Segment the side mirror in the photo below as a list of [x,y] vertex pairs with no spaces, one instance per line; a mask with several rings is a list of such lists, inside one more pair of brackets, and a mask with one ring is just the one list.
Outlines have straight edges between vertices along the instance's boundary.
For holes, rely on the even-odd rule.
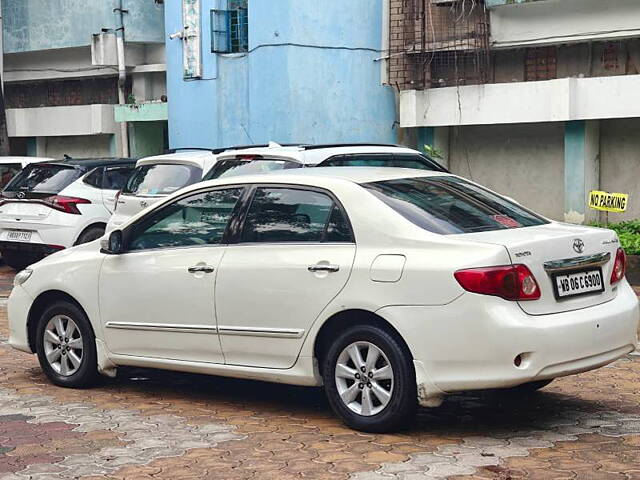
[[101,240],[101,252],[107,254],[115,255],[119,254],[123,252],[123,234],[121,230],[114,230],[106,237]]

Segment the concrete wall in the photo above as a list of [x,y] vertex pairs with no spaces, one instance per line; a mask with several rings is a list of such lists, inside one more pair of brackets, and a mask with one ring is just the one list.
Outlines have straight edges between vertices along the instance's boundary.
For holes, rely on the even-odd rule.
[[64,154],[79,158],[88,157],[109,157],[115,155],[112,151],[113,141],[113,135],[88,135],[86,136],[69,136],[41,138],[39,142],[38,155],[54,158],[62,158]]
[[492,44],[497,47],[552,44],[561,42],[565,43],[588,40],[627,38],[637,36],[640,32],[638,21],[640,14],[640,3],[636,0],[546,0],[548,1],[527,2],[520,4],[501,6],[491,10],[491,36]]
[[[3,0],[2,7],[4,22],[4,49],[6,53],[11,53],[59,48],[76,47],[90,45],[91,35],[99,32],[103,28],[114,28],[116,24],[116,15],[112,10],[118,6],[118,0]],[[152,0],[124,0],[124,8],[130,11],[125,16],[125,30],[128,42],[163,42],[163,7]]]
[[533,210],[553,219],[563,220],[564,208],[563,192],[564,188],[564,124],[559,123],[522,124],[503,126],[474,126],[453,128],[450,137],[450,150],[449,165],[452,172],[470,179],[515,199]]
[[628,211],[624,213],[609,213],[609,222],[640,218],[640,118],[619,120],[606,120],[600,122],[601,139],[600,144],[601,161],[600,166],[601,186],[603,190],[630,194]]
[[[202,0],[203,80],[183,80],[182,57],[182,41],[174,40],[167,43],[167,73],[171,147],[195,146],[210,147],[241,143],[262,143],[272,140],[281,142],[396,141],[394,95],[391,87],[381,86],[381,65],[373,60],[381,56],[382,30],[382,0],[328,0],[321,2],[286,0],[249,0],[249,46],[251,53],[244,55],[218,55],[210,53],[210,24],[209,13],[218,3],[212,0]],[[181,30],[181,0],[168,0],[165,5],[166,33],[172,33]],[[329,47],[363,48],[369,50],[349,50]],[[286,46],[285,43],[303,44],[309,47]]]

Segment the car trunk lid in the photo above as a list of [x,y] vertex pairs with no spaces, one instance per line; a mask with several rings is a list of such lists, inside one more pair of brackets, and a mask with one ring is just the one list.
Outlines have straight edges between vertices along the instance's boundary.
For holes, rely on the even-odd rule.
[[[606,302],[615,296],[615,286],[610,286],[610,278],[619,242],[615,233],[611,230],[558,223],[554,223],[522,228],[462,234],[453,236],[475,241],[502,245],[507,249],[513,264],[525,264],[536,278],[541,291],[541,298],[537,300],[519,302],[522,309],[528,314],[541,315],[581,309]],[[602,272],[602,285],[598,285],[599,277],[598,271]],[[592,272],[588,279],[584,278],[584,272]],[[568,286],[576,283],[576,290]],[[563,284],[567,286],[567,291],[563,290]]]

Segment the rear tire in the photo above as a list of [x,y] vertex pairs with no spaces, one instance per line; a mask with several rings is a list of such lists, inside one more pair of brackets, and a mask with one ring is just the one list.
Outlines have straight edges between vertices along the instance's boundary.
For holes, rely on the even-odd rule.
[[42,258],[35,255],[22,252],[18,252],[9,250],[9,251],[6,250],[1,252],[2,258],[5,264],[17,271],[23,270],[30,265],[40,260]]
[[550,379],[544,380],[530,382],[513,387],[508,389],[508,392],[514,394],[525,394],[532,393],[545,387],[551,383],[555,379]]
[[39,320],[36,336],[36,349],[39,362],[43,371],[50,381],[56,385],[64,387],[77,388],[87,387],[95,383],[99,375],[97,369],[97,357],[95,339],[89,320],[81,309],[75,304],[64,301],[59,301],[54,303],[43,312]]
[[78,238],[75,245],[79,245],[91,242],[100,238],[104,235],[105,231],[105,227],[93,226],[95,227],[90,227],[85,230],[81,234]]
[[417,404],[415,373],[411,355],[398,339],[382,328],[372,325],[360,325],[349,328],[332,341],[323,361],[323,375],[326,395],[333,410],[347,425],[355,429],[368,432],[385,432],[395,430],[405,425],[408,419],[414,414]]

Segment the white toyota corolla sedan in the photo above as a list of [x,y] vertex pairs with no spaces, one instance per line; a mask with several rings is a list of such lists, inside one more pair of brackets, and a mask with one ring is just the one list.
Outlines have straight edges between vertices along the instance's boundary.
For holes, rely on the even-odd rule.
[[613,231],[552,222],[479,185],[450,174],[415,170],[341,167],[295,170],[265,175],[232,177],[191,185],[138,214],[105,239],[54,254],[18,274],[9,302],[10,344],[17,349],[36,353],[47,377],[58,386],[79,387],[89,385],[100,373],[114,376],[118,366],[150,367],[304,385],[324,385],[332,409],[352,428],[384,432],[402,425],[418,405],[437,406],[448,393],[474,389],[515,387],[528,392],[548,384],[552,379],[601,367],[634,350],[639,317],[638,300],[624,277],[625,256]]

